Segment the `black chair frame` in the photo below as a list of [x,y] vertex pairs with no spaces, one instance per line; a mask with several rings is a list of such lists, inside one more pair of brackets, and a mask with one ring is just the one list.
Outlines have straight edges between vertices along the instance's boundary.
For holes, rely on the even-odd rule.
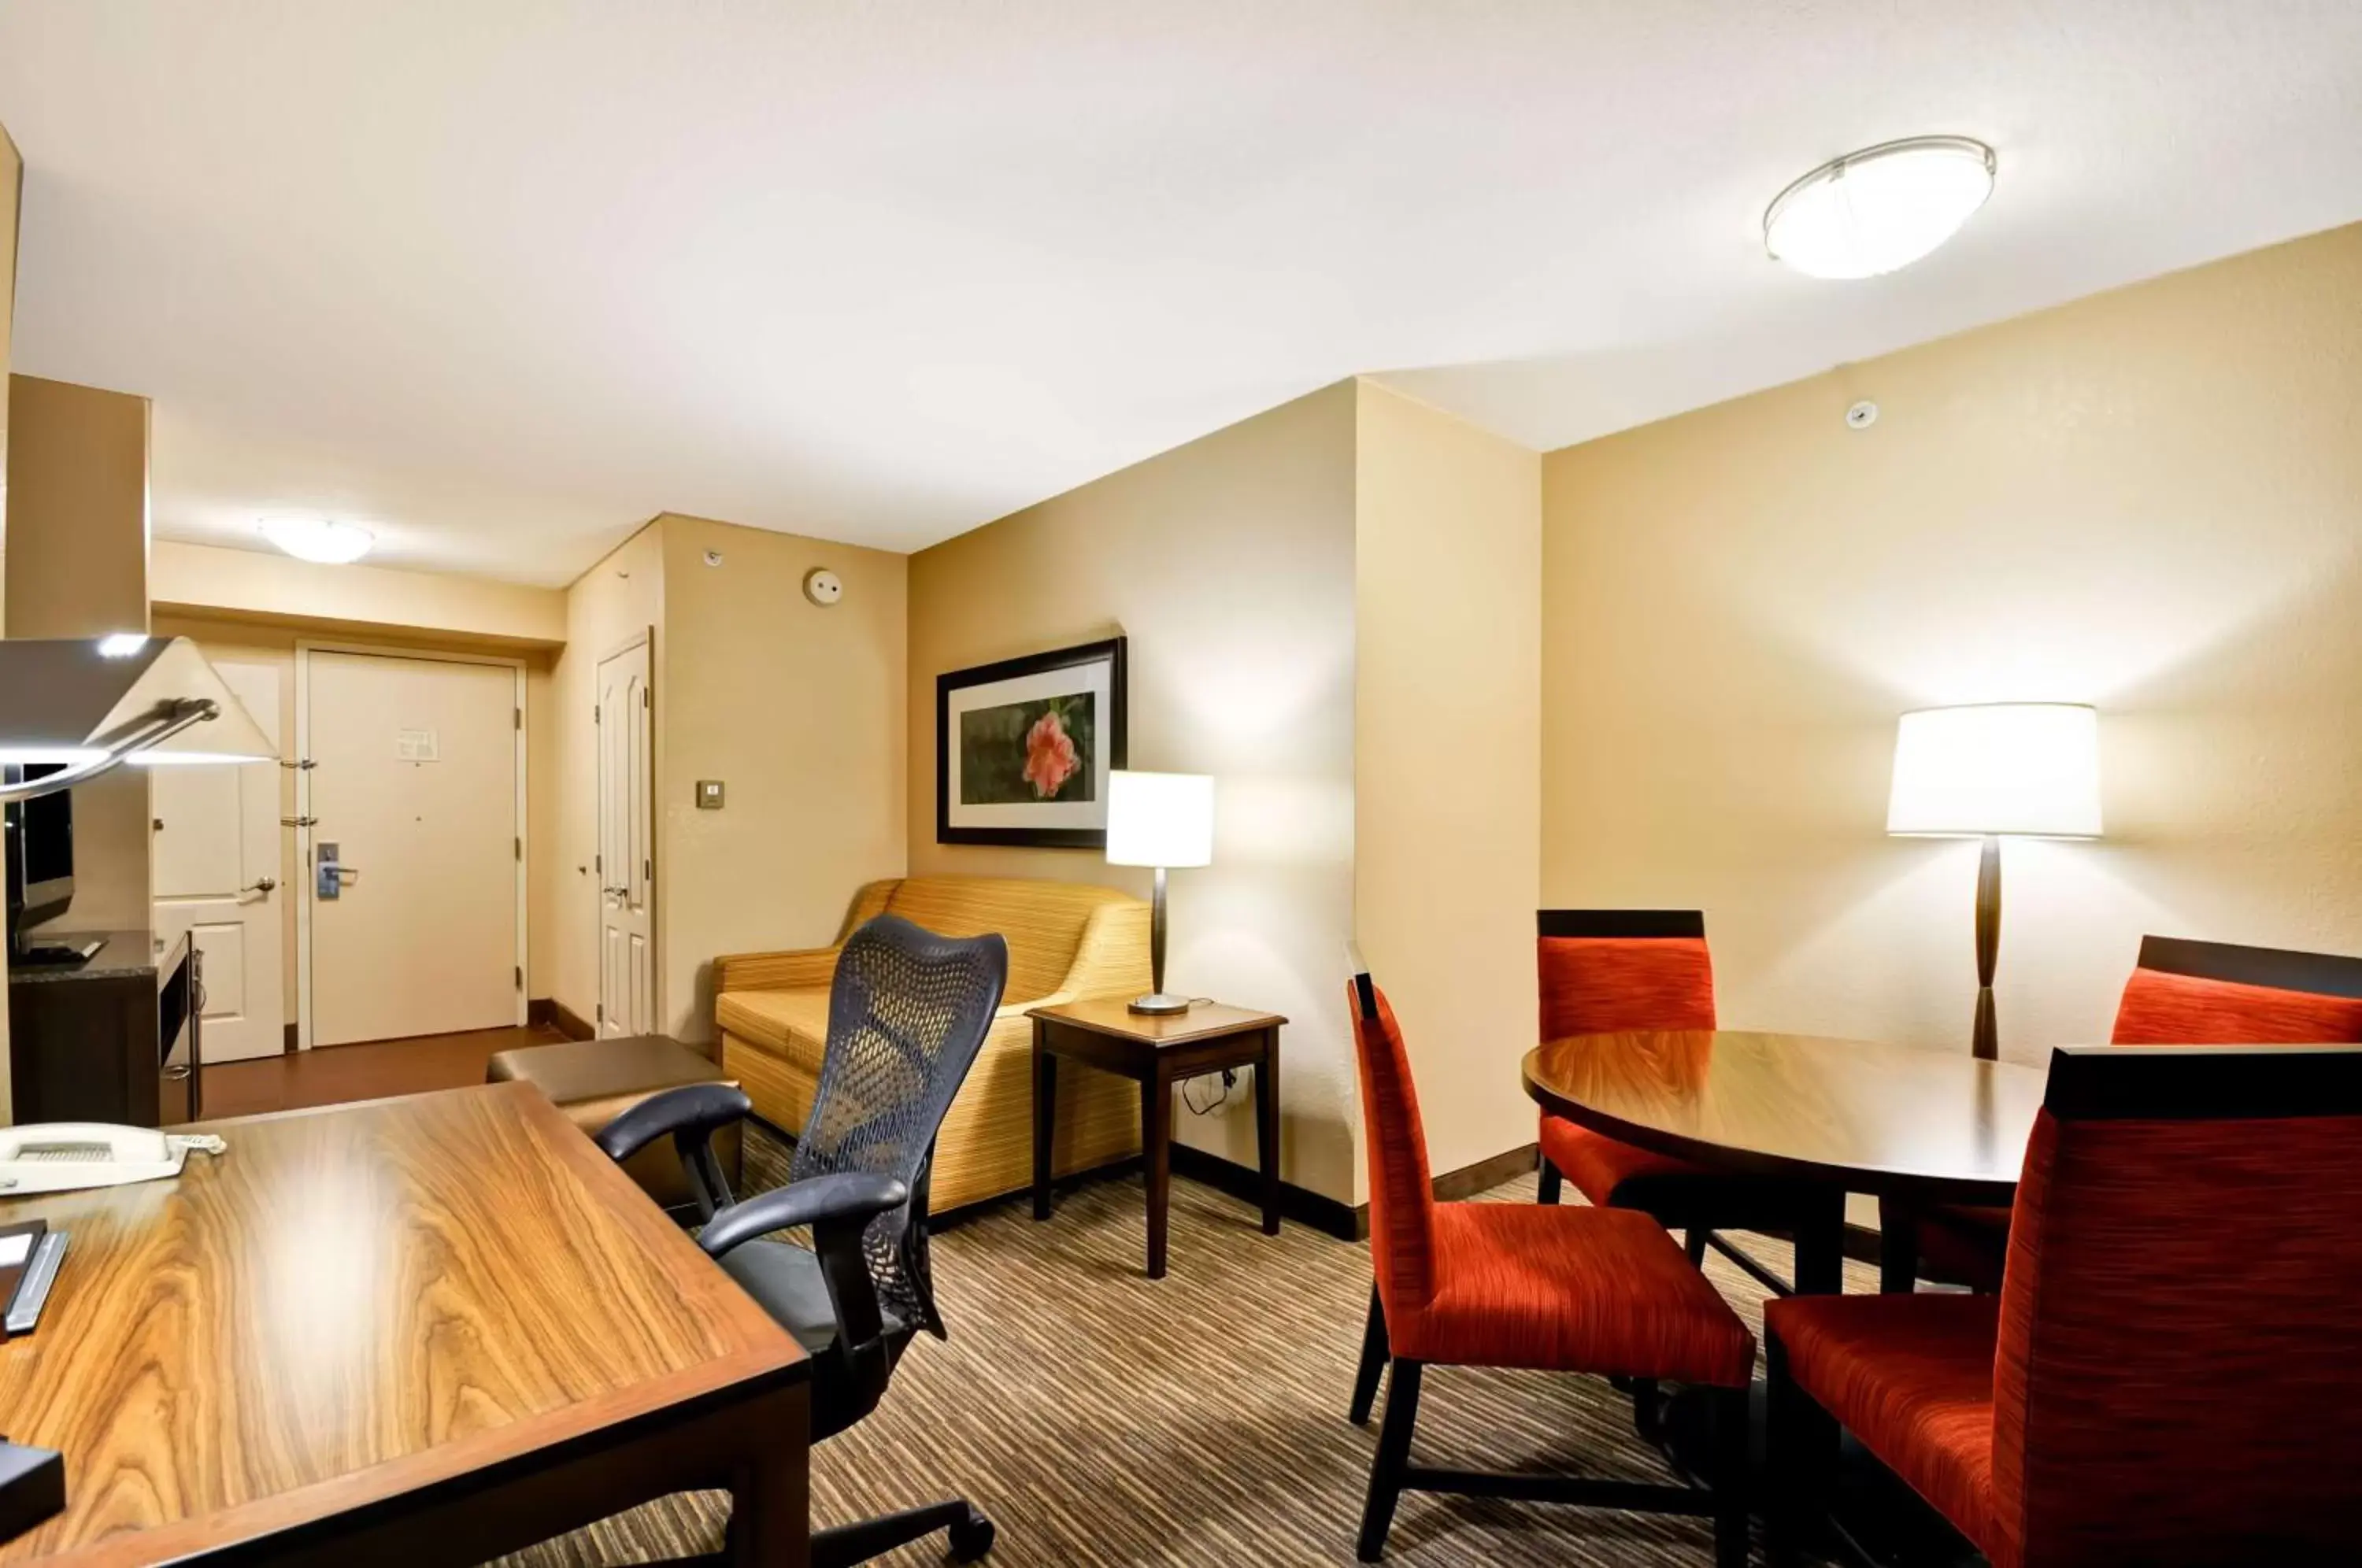
[[[754,1113],[745,1091],[725,1084],[693,1084],[653,1097],[615,1118],[594,1139],[610,1157],[622,1162],[661,1136],[672,1136],[702,1222],[696,1240],[716,1260],[772,1232],[807,1227],[837,1327],[833,1342],[811,1356],[811,1441],[820,1441],[856,1423],[879,1405],[900,1358],[921,1327],[944,1336],[927,1262],[928,1194],[934,1128],[970,1066],[1006,981],[1006,948],[998,935],[962,941],[939,937],[892,916],[880,916],[848,939],[833,999],[830,1051],[797,1162],[804,1166],[829,1089],[849,961],[858,964],[858,944],[881,939],[936,952],[988,949],[994,961],[991,996],[967,1010],[979,1017],[933,1110],[913,1180],[858,1168],[809,1175],[742,1200],[734,1198],[711,1141],[714,1132]],[[990,1551],[996,1532],[991,1521],[965,1499],[955,1499],[813,1532],[811,1561],[815,1568],[849,1568],[941,1530],[948,1531],[952,1560],[970,1562]],[[881,1300],[876,1266],[881,1248],[890,1255],[911,1299],[890,1320]],[[891,1236],[874,1235],[878,1220],[900,1214]]]

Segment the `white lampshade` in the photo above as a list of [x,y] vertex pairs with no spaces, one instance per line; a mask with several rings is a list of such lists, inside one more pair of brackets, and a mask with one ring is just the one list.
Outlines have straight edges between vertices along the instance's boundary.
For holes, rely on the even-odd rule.
[[1168,867],[1203,867],[1210,863],[1213,817],[1213,779],[1209,776],[1120,770],[1110,773],[1106,860],[1112,865]]
[[1941,835],[2003,834],[2094,838],[2102,833],[2096,710],[2089,706],[2059,703],[2001,703],[1929,709],[1903,714],[1898,727],[1887,828],[1890,834]]

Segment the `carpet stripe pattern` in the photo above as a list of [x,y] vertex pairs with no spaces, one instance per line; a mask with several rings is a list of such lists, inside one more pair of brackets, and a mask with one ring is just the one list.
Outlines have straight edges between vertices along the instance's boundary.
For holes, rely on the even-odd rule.
[[[1142,1181],[1136,1176],[1087,1180],[1063,1192],[1054,1220],[1036,1225],[1025,1202],[1005,1203],[935,1238],[935,1281],[953,1338],[913,1344],[878,1412],[813,1452],[812,1511],[818,1526],[964,1495],[997,1521],[1000,1568],[1142,1568],[1146,1565],[1349,1565],[1377,1427],[1353,1428],[1345,1415],[1371,1280],[1368,1251],[1291,1224],[1267,1238],[1249,1207],[1188,1180],[1174,1182],[1169,1277],[1144,1278]],[[1667,1479],[1662,1461],[1633,1434],[1629,1401],[1597,1378],[1441,1368],[1429,1372],[1413,1458],[1451,1466]],[[1398,1568],[1516,1568],[1531,1563],[1701,1568],[1712,1561],[1706,1521],[1411,1494],[1398,1509],[1385,1560]],[[505,1560],[517,1568],[577,1568],[661,1561],[720,1548],[727,1499],[701,1493],[665,1499]],[[1713,1253],[1707,1274],[1760,1333],[1761,1288]],[[756,1134],[748,1150],[750,1187],[776,1185],[785,1175],[785,1151]],[[879,1561],[896,1568],[944,1562],[940,1536]],[[1780,1243],[1750,1236],[1749,1249],[1784,1273],[1790,1262]],[[1529,1176],[1486,1196],[1532,1202]],[[1849,1290],[1875,1289],[1874,1271],[1849,1264]]]

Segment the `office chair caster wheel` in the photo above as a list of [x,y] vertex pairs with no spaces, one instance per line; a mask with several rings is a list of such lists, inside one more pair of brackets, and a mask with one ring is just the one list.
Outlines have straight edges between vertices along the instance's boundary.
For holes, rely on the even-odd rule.
[[967,1518],[949,1529],[949,1540],[953,1561],[963,1563],[976,1562],[988,1553],[994,1545],[997,1532],[993,1522],[980,1512],[971,1508]]

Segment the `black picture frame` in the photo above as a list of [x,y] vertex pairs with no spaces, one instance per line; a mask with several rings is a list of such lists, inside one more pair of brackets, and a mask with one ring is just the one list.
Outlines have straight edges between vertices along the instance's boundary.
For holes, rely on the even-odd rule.
[[951,734],[951,701],[955,691],[1020,678],[1103,664],[1109,667],[1109,710],[1104,739],[1110,770],[1127,767],[1128,724],[1127,638],[1116,637],[939,674],[936,679],[935,715],[935,804],[936,841],[943,844],[1105,850],[1105,823],[1093,828],[954,825],[951,820],[950,767],[955,737]]

